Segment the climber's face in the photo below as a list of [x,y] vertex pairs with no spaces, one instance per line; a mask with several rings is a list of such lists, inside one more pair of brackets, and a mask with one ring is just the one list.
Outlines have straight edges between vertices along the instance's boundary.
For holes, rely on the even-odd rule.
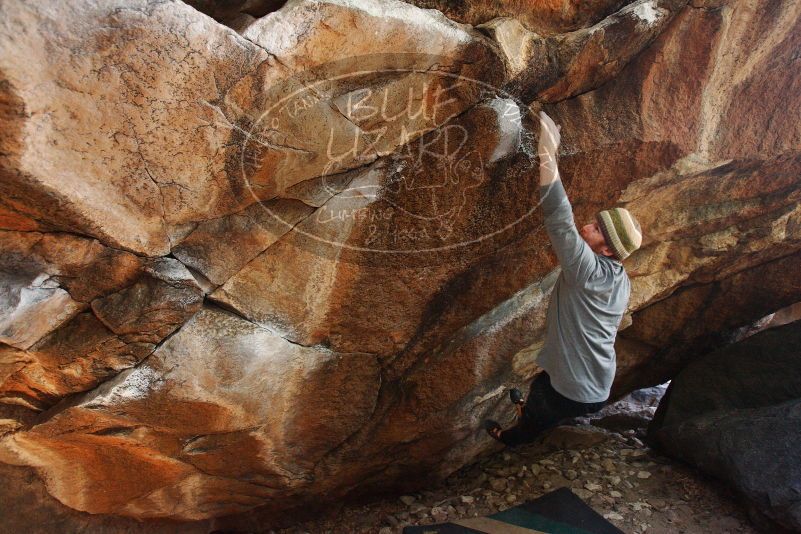
[[580,227],[579,233],[595,253],[607,256],[613,255],[613,253],[606,243],[605,238],[597,221]]

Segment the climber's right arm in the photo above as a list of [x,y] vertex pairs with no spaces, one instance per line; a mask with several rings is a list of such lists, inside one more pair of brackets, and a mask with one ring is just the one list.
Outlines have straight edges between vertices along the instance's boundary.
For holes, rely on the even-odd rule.
[[565,276],[572,284],[583,285],[596,270],[598,260],[596,255],[578,232],[574,220],[572,208],[560,178],[556,157],[560,137],[559,128],[548,115],[541,111],[540,116],[541,131],[539,145],[540,167],[540,184],[539,189],[546,230]]

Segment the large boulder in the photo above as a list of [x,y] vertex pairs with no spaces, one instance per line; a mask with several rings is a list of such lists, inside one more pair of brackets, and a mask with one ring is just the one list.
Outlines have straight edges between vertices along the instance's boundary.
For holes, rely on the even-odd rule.
[[730,483],[745,495],[763,514],[787,528],[801,530],[801,458],[797,450],[801,434],[801,320],[796,322],[763,331],[735,344],[718,349],[694,361],[673,378],[648,429],[649,440],[664,451]]
[[[61,482],[49,488],[55,497],[70,507],[92,513],[109,513],[146,518],[199,519],[247,510],[265,501],[289,507],[296,492],[322,497],[326,486],[316,482],[319,461],[363,425],[374,407],[380,381],[378,363],[372,354],[339,354],[329,350],[302,347],[230,313],[214,308],[204,308],[141,364],[116,375],[88,394],[57,407],[29,431],[10,434],[1,453],[4,462],[32,466]],[[84,467],[76,472],[76,462]]]
[[671,444],[664,449],[669,454],[696,466],[701,470],[727,482],[740,491],[747,501],[747,509],[753,522],[769,532],[798,532],[801,528],[801,484],[799,478],[801,463],[797,448],[801,433],[801,398],[762,408],[712,411],[686,421],[671,431]]
[[590,3],[573,0],[559,0],[555,2],[542,2],[535,0],[501,0],[490,2],[455,2],[447,0],[409,0],[412,4],[425,8],[440,10],[453,20],[476,25],[498,18],[513,18],[520,21],[521,25],[532,31],[542,34],[559,34],[585,28],[597,22],[626,5],[625,0],[606,0]]
[[[267,528],[329,503],[383,491],[413,490],[446,476],[493,445],[478,424],[484,416],[511,421],[503,391],[535,376],[550,291],[559,272],[537,209],[536,112],[543,108],[563,126],[560,168],[580,224],[614,203],[629,208],[643,223],[645,243],[627,262],[634,295],[617,344],[618,370],[612,397],[668,379],[706,348],[788,303],[801,301],[801,289],[790,275],[801,261],[801,166],[798,76],[799,12],[794,4],[657,0],[535,7],[548,17],[522,16],[510,2],[474,6],[457,22],[437,11],[394,0],[304,0],[194,5],[222,20],[242,12],[238,33],[180,1],[5,2],[0,20],[0,369],[0,459],[19,473],[38,472],[50,495],[79,512],[196,521],[216,517],[217,528]],[[455,18],[462,17],[446,2],[433,4]]]
[[211,106],[225,100],[231,88],[244,77],[251,76],[267,55],[256,46],[241,42],[233,32],[178,2],[86,2],[69,4],[12,2],[4,4],[0,57],[0,83],[3,87],[2,182],[3,210],[14,224],[92,236],[110,246],[152,256],[169,254],[171,243],[185,223],[236,211],[252,197],[226,175],[236,149],[229,144],[233,131],[220,124]]
[[181,326],[201,307],[203,292],[185,266],[173,258],[147,259],[102,245],[97,240],[60,233],[2,231],[0,235],[4,254],[0,259],[0,270],[8,299],[5,304],[7,330],[0,349],[0,400],[37,409],[45,409],[70,394],[89,390],[121,371],[137,364],[153,351],[156,345]]

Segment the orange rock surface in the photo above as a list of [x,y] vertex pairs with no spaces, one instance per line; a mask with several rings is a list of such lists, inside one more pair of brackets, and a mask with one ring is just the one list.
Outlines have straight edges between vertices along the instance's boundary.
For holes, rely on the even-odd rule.
[[709,351],[734,331],[801,299],[796,273],[801,267],[801,5],[792,2],[643,0],[632,2],[477,2],[468,9],[447,1],[305,0],[253,7],[250,13],[212,12],[241,33],[179,1],[27,2],[6,1],[0,14],[0,414],[0,463],[34,469],[53,498],[78,511],[156,520],[201,520],[240,513],[230,524],[285,520],[292,512],[379,491],[412,490],[451,473],[493,445],[479,425],[484,416],[510,422],[505,387],[525,385],[536,373],[547,304],[558,269],[537,206],[536,112],[544,108],[561,127],[560,169],[579,224],[601,209],[624,205],[642,222],[644,246],[625,261],[633,286],[630,309],[617,340],[618,370],[611,398],[670,379],[699,352]]

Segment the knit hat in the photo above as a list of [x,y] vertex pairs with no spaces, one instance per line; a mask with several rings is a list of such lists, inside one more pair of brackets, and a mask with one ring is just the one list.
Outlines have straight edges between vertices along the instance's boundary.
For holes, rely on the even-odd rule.
[[622,261],[641,246],[642,240],[642,236],[640,224],[631,214],[626,208],[613,208],[611,209],[602,211],[597,214],[596,218],[607,244],[612,250],[618,260]]

